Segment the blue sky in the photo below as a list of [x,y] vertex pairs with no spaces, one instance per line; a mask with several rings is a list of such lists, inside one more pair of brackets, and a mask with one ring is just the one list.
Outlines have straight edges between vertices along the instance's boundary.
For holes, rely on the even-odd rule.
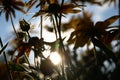
[[[107,3],[102,6],[87,4],[86,5],[85,10],[88,10],[89,12],[93,12],[93,17],[92,18],[94,22],[101,21],[102,21],[114,15],[118,15],[118,10],[119,10],[118,5],[118,3],[119,5],[118,0],[117,1],[117,6],[116,7],[112,4],[111,6],[107,5],[109,4]],[[10,20],[7,22],[6,22],[4,14],[3,13],[0,17],[0,36],[5,42],[6,38],[8,41],[9,37],[11,37],[12,36],[11,31],[13,31],[12,26]],[[19,25],[19,20],[23,18],[26,18],[24,19],[29,20],[32,16],[34,14],[31,14],[25,15],[17,11],[16,12],[16,19],[15,17],[14,22],[16,29]],[[30,22],[34,22],[32,23],[38,25],[39,23],[39,19],[32,19],[34,20]],[[33,10],[29,11],[33,13],[37,11],[36,9],[32,9]],[[47,20],[46,23],[43,24],[46,24],[49,22]],[[69,16],[68,16],[66,20],[69,19]],[[118,21],[115,23],[118,24]],[[48,34],[47,32],[45,35]]]

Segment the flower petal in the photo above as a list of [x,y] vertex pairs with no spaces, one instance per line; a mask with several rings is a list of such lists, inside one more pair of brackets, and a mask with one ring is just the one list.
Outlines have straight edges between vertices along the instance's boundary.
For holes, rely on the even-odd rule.
[[113,16],[104,21],[105,28],[106,27],[110,25],[115,22],[119,17],[120,19],[120,15],[116,15],[114,16]]

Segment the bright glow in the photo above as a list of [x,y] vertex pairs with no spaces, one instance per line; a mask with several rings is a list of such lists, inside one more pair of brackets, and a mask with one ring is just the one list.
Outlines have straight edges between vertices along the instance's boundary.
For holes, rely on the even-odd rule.
[[51,52],[50,59],[53,63],[53,64],[57,65],[60,64],[61,60],[61,59],[60,55],[56,52],[52,53]]
[[46,58],[50,55],[50,51],[48,50],[46,50],[43,52],[43,56]]

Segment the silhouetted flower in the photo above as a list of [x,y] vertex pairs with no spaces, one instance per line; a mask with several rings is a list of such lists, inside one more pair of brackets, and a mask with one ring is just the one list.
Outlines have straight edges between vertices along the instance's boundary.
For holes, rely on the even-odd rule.
[[[63,4],[62,7],[58,2],[54,1],[56,2],[52,2],[45,6],[45,4],[43,9],[42,7],[42,10],[41,10],[34,15],[33,17],[36,17],[43,14],[47,13],[49,15],[55,14],[59,15],[61,13],[65,14],[72,13],[77,13],[81,11],[82,10],[74,9],[81,6],[84,6],[82,5],[67,4]],[[43,4],[41,4],[42,5],[43,7]]]
[[[79,20],[79,21],[75,27],[72,27],[76,30],[72,32],[70,37],[68,41],[68,43],[72,43],[75,42],[75,44],[74,48],[76,49],[76,48],[84,46],[90,39],[91,41],[91,38],[96,37],[101,40],[104,40],[102,39],[106,37],[103,36],[107,36],[105,34],[109,32],[105,29],[109,29],[109,25],[115,22],[120,16],[118,15],[114,16],[113,16],[104,21],[98,21],[94,26],[93,22],[85,18]],[[118,35],[118,32],[117,33]]]
[[0,0],[0,14],[3,13],[5,13],[6,20],[8,21],[10,14],[11,14],[15,17],[16,16],[15,13],[15,9],[20,11],[24,13],[26,12],[21,8],[25,5],[24,4],[22,1],[18,0]]

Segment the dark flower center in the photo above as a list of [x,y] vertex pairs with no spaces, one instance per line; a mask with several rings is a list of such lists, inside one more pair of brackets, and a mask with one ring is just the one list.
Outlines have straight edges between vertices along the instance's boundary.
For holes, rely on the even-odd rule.
[[48,8],[48,12],[51,13],[58,13],[60,9],[60,6],[59,5],[54,3],[55,4],[50,4]]
[[11,7],[11,1],[9,0],[2,0],[3,4],[3,5],[5,8],[6,9]]

